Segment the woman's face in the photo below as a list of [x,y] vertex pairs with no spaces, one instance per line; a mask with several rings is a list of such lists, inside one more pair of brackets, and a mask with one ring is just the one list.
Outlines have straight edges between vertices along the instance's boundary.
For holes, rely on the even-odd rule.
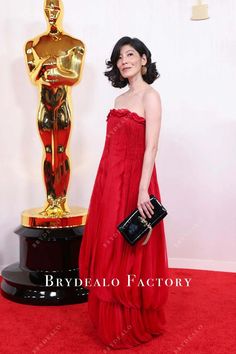
[[119,58],[117,62],[117,66],[122,76],[123,77],[128,79],[139,74],[141,75],[141,71],[142,65],[145,65],[147,61],[144,53],[141,58],[139,52],[135,50],[132,46],[127,44],[121,47],[120,54]]

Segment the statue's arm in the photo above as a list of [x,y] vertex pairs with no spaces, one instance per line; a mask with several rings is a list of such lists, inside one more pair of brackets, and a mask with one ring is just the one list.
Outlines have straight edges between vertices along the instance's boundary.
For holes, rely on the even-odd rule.
[[73,74],[75,78],[76,81],[79,81],[81,74],[82,69],[84,60],[85,50],[84,46],[81,42],[81,45],[74,47],[72,50],[71,65],[70,70]]
[[31,79],[35,84],[39,79],[40,78],[39,75],[44,63],[48,58],[46,58],[40,59],[35,51],[33,46],[34,42],[33,41],[29,41],[26,43],[25,50],[25,55],[28,68]]
[[83,45],[79,46],[76,46],[71,49],[64,55],[59,56],[57,59],[57,68],[53,70],[49,70],[46,74],[48,82],[56,82],[65,85],[71,86],[79,81],[82,67],[84,59],[85,50]]

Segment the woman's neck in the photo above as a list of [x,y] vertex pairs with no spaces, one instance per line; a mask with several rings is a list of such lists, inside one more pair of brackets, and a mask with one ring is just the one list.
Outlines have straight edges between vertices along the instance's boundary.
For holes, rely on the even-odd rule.
[[128,92],[132,94],[134,94],[142,90],[148,86],[148,84],[139,76],[135,76],[137,77],[130,78],[129,81],[129,88]]

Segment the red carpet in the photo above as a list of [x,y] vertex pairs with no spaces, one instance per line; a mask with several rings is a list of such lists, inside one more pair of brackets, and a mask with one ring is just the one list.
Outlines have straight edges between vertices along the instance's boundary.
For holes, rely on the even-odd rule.
[[[172,279],[179,278],[192,278],[189,287],[170,287],[169,298],[166,306],[167,330],[165,334],[148,343],[130,350],[117,350],[113,353],[176,354],[232,354],[236,352],[236,274],[223,272],[177,269],[170,269],[170,275]],[[86,354],[109,353],[97,337],[87,313],[87,303],[74,305],[43,307],[18,304],[1,297],[0,305],[1,311],[1,329],[0,352],[5,354],[12,353],[18,354],[29,353],[48,353],[53,354],[62,353],[69,354],[75,353]]]

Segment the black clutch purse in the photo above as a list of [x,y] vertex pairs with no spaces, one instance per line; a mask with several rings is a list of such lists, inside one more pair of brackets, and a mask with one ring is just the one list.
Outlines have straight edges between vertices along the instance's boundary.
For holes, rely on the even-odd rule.
[[147,236],[142,245],[145,245],[148,241],[151,235],[152,229],[155,225],[159,222],[167,215],[167,211],[154,195],[150,195],[150,201],[154,207],[154,214],[152,214],[151,218],[146,217],[146,220],[142,217],[137,207],[127,218],[125,218],[117,227],[117,228],[127,241],[132,245],[133,245],[143,236],[148,232]]

